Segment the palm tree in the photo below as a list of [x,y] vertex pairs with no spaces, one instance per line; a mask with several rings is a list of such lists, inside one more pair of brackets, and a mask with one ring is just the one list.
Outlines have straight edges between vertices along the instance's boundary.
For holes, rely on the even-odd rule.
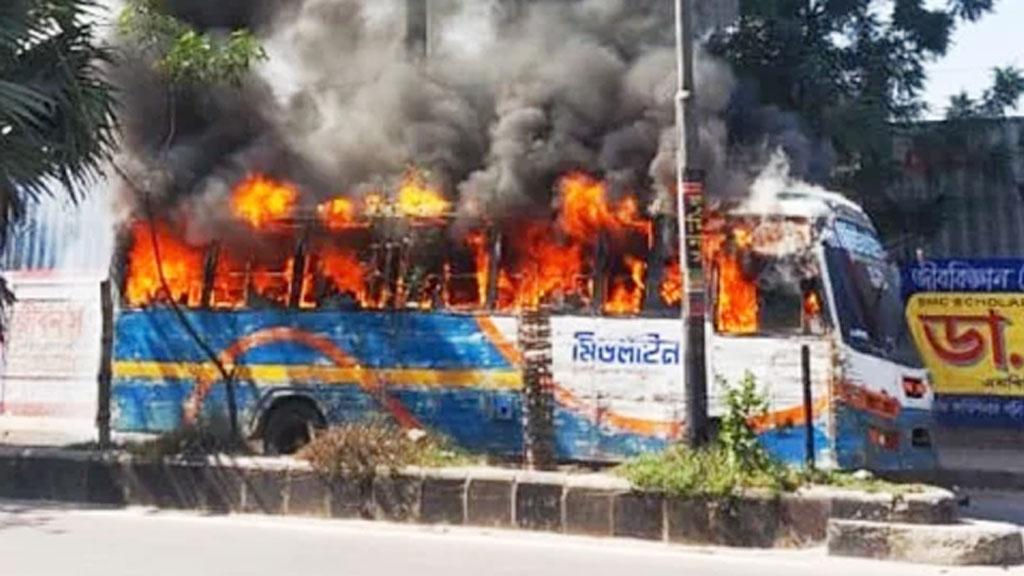
[[102,9],[95,0],[0,0],[0,247],[5,241],[9,225],[20,216],[26,201],[59,189],[76,201],[81,197],[85,184],[95,176],[114,148],[116,127],[113,88],[104,78],[102,67],[111,62],[111,51],[100,43],[95,27],[96,17]]

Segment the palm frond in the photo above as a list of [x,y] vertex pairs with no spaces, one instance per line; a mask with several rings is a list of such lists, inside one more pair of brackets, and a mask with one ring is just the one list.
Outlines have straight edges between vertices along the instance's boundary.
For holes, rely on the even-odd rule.
[[84,184],[95,176],[115,145],[114,89],[106,82],[101,67],[113,60],[111,51],[100,44],[92,24],[84,17],[87,11],[99,9],[94,0],[3,0],[0,10],[0,110],[0,237],[5,233],[7,224],[18,215],[25,200],[51,192],[48,185],[59,181],[73,200],[79,199]]

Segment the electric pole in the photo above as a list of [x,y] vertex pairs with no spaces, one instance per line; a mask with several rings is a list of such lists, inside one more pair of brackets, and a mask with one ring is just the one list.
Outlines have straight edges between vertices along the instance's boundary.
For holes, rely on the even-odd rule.
[[424,59],[429,55],[430,32],[430,14],[428,0],[406,0],[406,49],[410,57],[419,60]]
[[676,187],[681,267],[684,274],[685,297],[682,312],[685,351],[682,372],[685,388],[686,414],[686,441],[689,446],[697,447],[707,442],[707,376],[705,346],[705,278],[702,255],[704,192],[704,174],[696,161],[699,148],[699,133],[695,115],[694,86],[694,65],[692,0],[675,0],[676,20],[678,89],[676,96],[676,120],[680,140],[677,155],[677,176]]

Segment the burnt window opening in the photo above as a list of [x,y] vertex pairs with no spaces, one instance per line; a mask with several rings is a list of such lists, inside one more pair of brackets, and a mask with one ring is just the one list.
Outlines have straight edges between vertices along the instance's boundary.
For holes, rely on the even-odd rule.
[[397,251],[396,255],[397,265],[394,288],[395,297],[393,303],[394,309],[421,310],[436,310],[444,308],[444,284],[447,242],[446,229],[439,227],[420,227],[409,230],[400,239],[391,244]]
[[709,271],[712,318],[716,333],[735,336],[766,335],[824,334],[829,327],[819,261],[811,247],[813,238],[812,223],[804,218],[760,217],[716,217],[708,218],[702,243],[703,259]]
[[[158,231],[164,271],[176,302],[188,308],[221,310],[282,309],[355,311],[372,310],[447,310],[460,313],[493,312],[511,314],[542,305],[559,314],[595,314],[620,318],[662,314],[678,305],[682,290],[673,240],[663,252],[656,251],[654,233],[641,228],[602,234],[594,240],[580,240],[560,232],[555,222],[528,221],[501,227],[483,226],[455,233],[447,222],[432,222],[428,225],[405,225],[401,219],[390,219],[329,229],[316,224],[263,232],[245,242],[193,248],[179,239],[183,235],[172,229]],[[136,307],[166,301],[150,254],[126,259],[125,305]],[[128,253],[150,244],[148,228],[135,232],[135,242],[125,244]]]
[[444,298],[446,306],[450,309],[471,311],[488,309],[489,280],[491,268],[491,250],[488,245],[489,236],[485,230],[473,230],[462,238],[451,241],[447,251],[448,256],[444,272]]
[[130,308],[143,308],[170,304],[172,300],[179,306],[190,308],[200,307],[203,303],[206,250],[204,246],[194,246],[181,239],[184,235],[169,223],[140,220],[132,226],[123,262],[122,297],[124,305]]
[[659,317],[679,317],[684,294],[682,267],[679,254],[679,241],[677,221],[674,217],[662,214],[654,218],[652,223],[653,229],[650,248],[646,255],[645,292],[642,311],[644,315]]
[[822,335],[827,331],[828,325],[823,288],[819,270],[796,257],[782,258],[751,253],[737,254],[722,253],[716,258],[713,288],[714,327],[718,333],[732,335]]
[[288,307],[292,281],[294,261],[293,257],[289,255],[266,261],[260,259],[252,258],[250,267],[251,273],[248,293],[247,306],[251,308],[283,308]]
[[293,244],[288,237],[270,239],[258,246],[232,247],[221,245],[216,249],[210,294],[210,308],[223,310],[285,308],[289,306],[295,267],[295,256],[291,248]]
[[340,234],[320,234],[306,244],[306,253],[298,307],[305,309],[354,310],[379,308],[382,304],[383,286],[376,268],[376,251],[371,248],[360,250],[359,246],[370,245],[368,232],[364,230],[353,230]]
[[643,311],[648,287],[650,256],[654,247],[654,234],[653,225],[639,225],[604,236],[600,245],[599,262],[603,270],[601,298],[603,302],[603,311],[606,315],[624,317],[640,315]]
[[226,250],[218,249],[216,257],[216,262],[212,288],[210,306],[214,309],[237,309],[245,306],[249,272],[249,260],[233,258]]
[[594,301],[596,273],[594,248],[560,233],[555,226],[546,223],[526,222],[518,229],[503,233],[510,240],[504,243],[497,281],[497,307],[500,312],[515,313],[523,309],[548,308],[556,312],[587,312],[592,310]]

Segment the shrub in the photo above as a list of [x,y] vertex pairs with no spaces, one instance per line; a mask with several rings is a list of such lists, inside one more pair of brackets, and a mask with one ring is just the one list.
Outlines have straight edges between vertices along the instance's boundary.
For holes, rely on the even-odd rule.
[[171,457],[193,458],[221,453],[244,453],[248,451],[246,445],[227,439],[222,435],[202,426],[186,426],[162,434],[150,440],[128,444],[125,449],[135,457],[144,460],[156,461]]
[[726,413],[721,420],[718,442],[731,460],[733,465],[744,472],[755,472],[772,467],[773,463],[770,457],[759,441],[753,422],[765,416],[768,411],[768,403],[764,395],[758,391],[755,377],[751,373],[747,372],[738,386],[730,386],[722,382],[725,390]]
[[320,433],[296,455],[300,458],[307,460],[317,472],[330,478],[372,479],[378,472],[393,473],[404,467],[411,466],[437,467],[452,466],[474,462],[473,457],[453,448],[447,440],[426,433],[420,430],[404,431],[386,422],[374,422],[341,425]]
[[774,461],[759,442],[752,422],[767,413],[767,402],[757,389],[755,377],[748,373],[737,387],[726,387],[726,400],[727,412],[722,420],[718,438],[712,446],[697,450],[679,446],[670,448],[663,453],[644,455],[620,467],[620,472],[640,489],[663,492],[679,496],[705,495],[714,496],[731,496],[744,489],[795,490],[799,485],[799,476],[783,465]]

